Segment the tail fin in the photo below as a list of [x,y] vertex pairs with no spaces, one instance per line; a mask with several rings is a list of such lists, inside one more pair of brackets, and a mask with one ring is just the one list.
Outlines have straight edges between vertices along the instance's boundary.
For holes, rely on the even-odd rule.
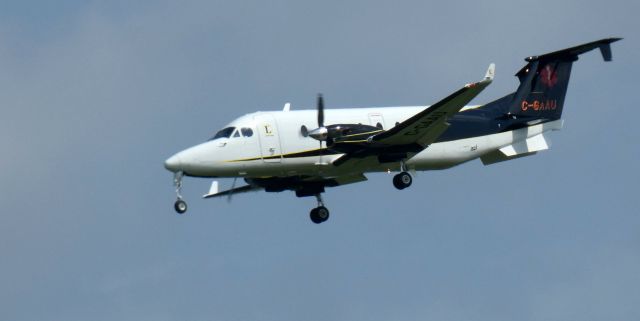
[[[577,61],[579,55],[595,49],[599,48],[605,61],[611,61],[611,53],[610,44],[623,38],[608,38],[538,56],[529,57],[525,59],[528,63],[515,75],[520,79],[520,84],[516,92],[495,102],[497,107],[506,108],[506,115],[520,116],[552,120],[559,119],[561,116],[573,62]],[[510,96],[509,102],[505,101]]]

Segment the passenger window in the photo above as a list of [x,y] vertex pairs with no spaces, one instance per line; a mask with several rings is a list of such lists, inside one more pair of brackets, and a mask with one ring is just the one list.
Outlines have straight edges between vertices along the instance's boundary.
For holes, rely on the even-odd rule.
[[241,128],[242,135],[245,137],[251,137],[253,134],[253,130],[250,128],[248,128],[244,127],[246,128]]

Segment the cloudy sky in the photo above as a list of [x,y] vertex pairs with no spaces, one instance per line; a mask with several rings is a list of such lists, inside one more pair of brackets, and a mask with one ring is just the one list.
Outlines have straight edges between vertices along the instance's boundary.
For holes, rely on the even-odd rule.
[[[0,206],[0,320],[640,320],[640,206],[638,201],[640,116],[636,105],[640,44],[637,39],[639,2],[619,0],[589,3],[582,1],[456,1],[449,4],[423,1],[136,1],[4,1],[0,2]],[[598,52],[587,53],[575,64],[564,109],[565,129],[552,135],[553,149],[532,157],[486,167],[475,161],[447,171],[419,173],[410,189],[395,191],[387,174],[372,174],[368,183],[330,189],[324,197],[333,215],[326,224],[313,225],[307,215],[316,202],[311,198],[298,199],[291,193],[236,195],[232,202],[199,199],[211,181],[187,178],[184,193],[191,208],[186,216],[174,214],[172,176],[162,165],[172,153],[202,141],[234,118],[258,110],[279,110],[286,101],[295,109],[313,107],[316,93],[324,93],[328,107],[388,106],[430,104],[483,75],[489,62],[498,64],[495,82],[473,102],[488,102],[515,89],[522,58],[610,36],[626,37],[613,45],[614,62],[604,64]]]

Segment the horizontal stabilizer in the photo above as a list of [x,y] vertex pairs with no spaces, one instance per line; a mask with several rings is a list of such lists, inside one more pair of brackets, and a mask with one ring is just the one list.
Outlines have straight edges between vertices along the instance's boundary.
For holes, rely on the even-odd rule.
[[594,49],[599,48],[605,61],[611,61],[611,51],[610,44],[617,41],[621,40],[623,38],[607,38],[565,49],[541,55],[528,57],[524,60],[531,62],[537,60],[566,59],[574,59],[578,56]]

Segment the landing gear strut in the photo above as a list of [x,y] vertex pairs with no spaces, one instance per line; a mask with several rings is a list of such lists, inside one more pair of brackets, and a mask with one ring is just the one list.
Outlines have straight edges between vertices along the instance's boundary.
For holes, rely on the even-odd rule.
[[323,202],[322,199],[321,194],[316,194],[317,201],[319,206],[311,210],[310,214],[310,218],[313,223],[318,224],[319,224],[328,220],[329,216],[329,210],[325,207]]
[[174,185],[176,189],[177,200],[174,204],[174,208],[177,213],[180,214],[184,214],[187,210],[187,204],[183,199],[181,193],[182,185],[183,171],[179,171],[174,174]]
[[393,185],[399,190],[401,190],[411,186],[412,182],[412,176],[406,171],[408,170],[406,164],[403,162],[401,162],[401,173],[398,174],[394,176],[393,181]]

